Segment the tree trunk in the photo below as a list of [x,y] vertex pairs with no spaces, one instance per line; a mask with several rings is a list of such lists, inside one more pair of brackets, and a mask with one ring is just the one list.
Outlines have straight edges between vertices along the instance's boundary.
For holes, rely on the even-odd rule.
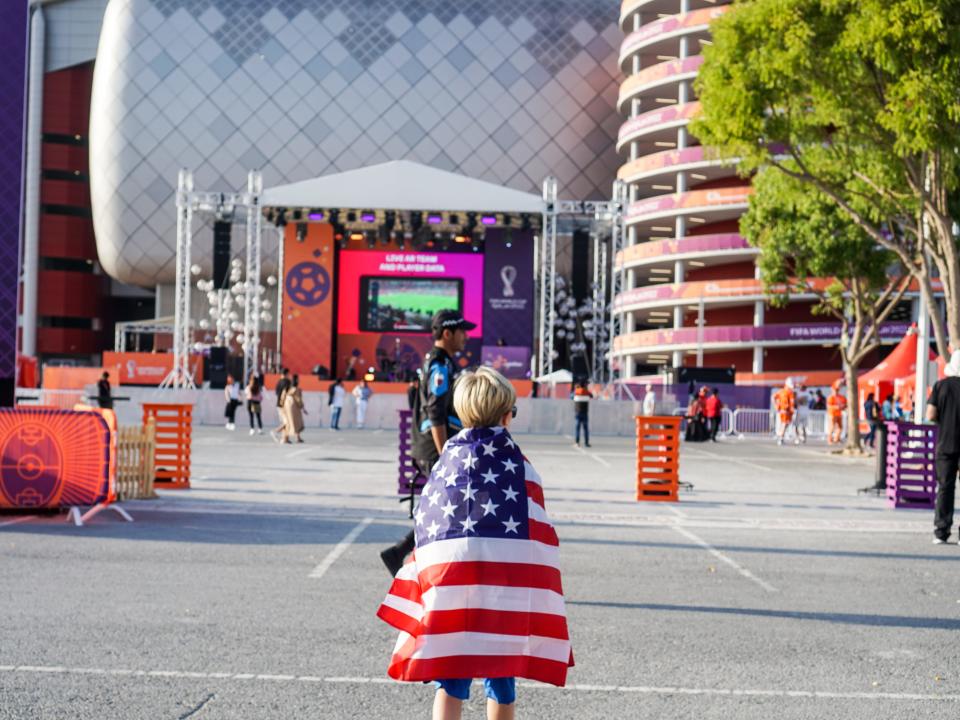
[[847,393],[848,402],[847,409],[847,436],[844,450],[860,453],[859,408],[859,402],[857,380],[857,372],[859,363],[851,363],[845,356],[843,360],[845,380],[848,388]]

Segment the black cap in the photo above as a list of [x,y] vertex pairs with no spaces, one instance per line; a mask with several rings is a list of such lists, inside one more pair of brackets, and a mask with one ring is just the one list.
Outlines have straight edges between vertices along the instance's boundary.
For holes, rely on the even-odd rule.
[[470,330],[477,328],[476,324],[466,321],[459,312],[451,309],[445,309],[437,312],[432,319],[432,329],[435,331],[440,331],[448,329],[452,331],[457,329]]

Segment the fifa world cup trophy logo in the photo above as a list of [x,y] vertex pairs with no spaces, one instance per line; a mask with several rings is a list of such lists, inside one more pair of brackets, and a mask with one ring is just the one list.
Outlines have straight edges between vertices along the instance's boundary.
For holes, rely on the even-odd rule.
[[517,269],[511,265],[507,265],[502,268],[500,275],[503,285],[503,289],[502,293],[503,297],[513,297],[515,293],[513,286],[517,276]]

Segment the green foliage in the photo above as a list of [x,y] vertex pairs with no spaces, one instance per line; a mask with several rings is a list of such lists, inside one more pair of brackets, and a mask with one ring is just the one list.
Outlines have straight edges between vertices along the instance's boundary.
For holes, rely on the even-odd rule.
[[[836,278],[821,297],[820,312],[842,314],[847,297],[853,292],[869,303],[889,284],[888,271],[895,263],[895,255],[881,248],[826,196],[815,188],[775,169],[765,167],[754,178],[755,193],[751,196],[749,210],[741,219],[741,232],[748,241],[760,250],[758,264],[766,287],[786,285],[791,292],[801,289],[811,278]],[[770,301],[782,305],[788,298],[782,293],[773,293]]]
[[713,46],[709,46],[695,86],[703,107],[690,130],[722,157],[739,159],[739,170],[746,175],[789,155],[799,162],[795,169],[805,179],[817,179],[835,189],[857,211],[876,224],[895,218],[914,223],[919,205],[907,182],[925,153],[940,153],[948,189],[957,188],[957,149],[960,145],[960,3],[955,0],[744,0],[713,24]]

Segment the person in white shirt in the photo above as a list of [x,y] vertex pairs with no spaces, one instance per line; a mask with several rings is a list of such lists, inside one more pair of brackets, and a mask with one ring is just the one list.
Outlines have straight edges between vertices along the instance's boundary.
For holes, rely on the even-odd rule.
[[337,378],[330,387],[328,394],[328,403],[331,407],[331,430],[339,430],[339,421],[346,393],[343,387],[341,378]]
[[645,396],[644,395],[642,406],[642,414],[645,416],[652,416],[655,414],[656,406],[656,397],[651,384],[647,384]]
[[354,389],[352,393],[356,401],[356,417],[357,427],[362,429],[364,425],[368,402],[372,394],[372,390],[367,383],[366,379],[362,379],[358,385]]
[[242,404],[240,383],[231,376],[228,376],[224,391],[226,405],[224,414],[226,418],[226,429],[232,431],[236,430],[235,421],[236,408]]

